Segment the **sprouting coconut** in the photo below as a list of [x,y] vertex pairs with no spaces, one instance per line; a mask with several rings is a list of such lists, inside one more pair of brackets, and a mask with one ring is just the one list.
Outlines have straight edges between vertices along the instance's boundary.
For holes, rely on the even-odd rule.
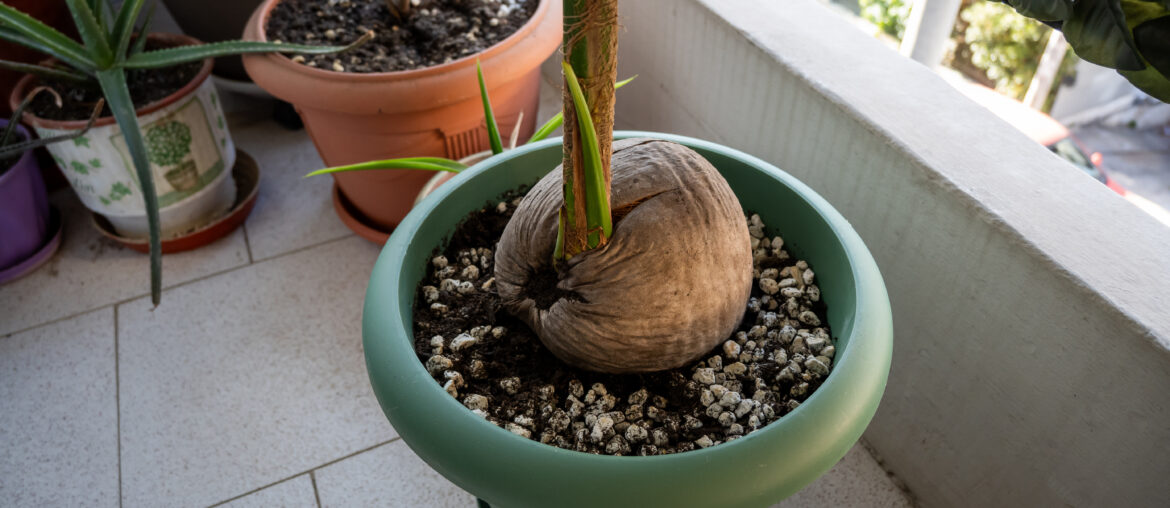
[[617,0],[565,1],[566,34],[564,47],[565,97],[565,163],[540,181],[526,197],[505,230],[496,253],[496,278],[504,308],[526,322],[553,353],[568,363],[591,370],[615,373],[655,371],[684,365],[707,352],[729,336],[739,324],[751,288],[751,243],[737,198],[715,168],[694,151],[677,144],[645,138],[612,144],[617,35]]
[[738,200],[717,170],[697,153],[679,144],[643,138],[619,141],[613,145],[612,173],[613,233],[605,245],[574,256],[555,270],[552,263],[557,238],[558,214],[563,202],[560,171],[552,171],[528,193],[504,231],[496,252],[495,275],[503,307],[530,325],[550,351],[567,363],[592,370],[615,373],[654,371],[682,366],[698,358],[732,335],[742,318],[751,287],[752,266],[750,238]]

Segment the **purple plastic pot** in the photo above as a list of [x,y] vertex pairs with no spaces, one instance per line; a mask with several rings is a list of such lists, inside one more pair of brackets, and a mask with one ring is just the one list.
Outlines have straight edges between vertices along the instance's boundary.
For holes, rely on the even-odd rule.
[[[12,167],[0,174],[0,273],[5,273],[7,269],[23,262],[35,255],[46,245],[50,231],[50,208],[43,180],[33,153],[29,151],[24,153]],[[23,126],[17,126],[18,136],[26,140],[29,135]],[[6,128],[7,120],[0,119],[0,129]]]

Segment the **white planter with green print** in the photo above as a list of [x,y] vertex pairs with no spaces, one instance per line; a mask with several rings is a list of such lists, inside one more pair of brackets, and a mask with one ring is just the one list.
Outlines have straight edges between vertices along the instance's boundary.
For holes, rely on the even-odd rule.
[[[194,89],[185,94],[180,92],[139,110],[138,120],[145,140],[159,202],[162,238],[173,238],[212,222],[229,211],[237,195],[231,173],[236,154],[213,83],[201,74],[189,87]],[[139,181],[120,128],[112,120],[104,118],[84,136],[66,142],[49,145],[48,149],[85,205],[106,217],[121,235],[132,238],[148,238],[148,226]],[[45,121],[34,126],[42,138],[69,130]]]

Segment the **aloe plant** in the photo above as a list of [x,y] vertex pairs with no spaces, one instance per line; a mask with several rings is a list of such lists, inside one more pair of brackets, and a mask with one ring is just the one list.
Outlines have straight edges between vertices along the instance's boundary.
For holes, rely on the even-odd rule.
[[[0,2],[0,39],[18,44],[54,57],[61,65],[34,65],[0,60],[0,67],[84,86],[100,88],[112,114],[123,134],[144,196],[150,235],[151,297],[155,305],[159,304],[161,289],[161,248],[158,202],[145,146],[127,85],[126,70],[160,68],[227,55],[268,52],[319,54],[335,53],[365,42],[373,35],[367,34],[350,45],[343,47],[298,45],[267,42],[230,41],[153,50],[145,50],[146,36],[135,37],[135,26],[146,0],[125,0],[116,12],[103,0],[65,0],[84,45],[31,17],[5,4]],[[153,3],[146,14],[143,26],[148,26],[154,7]]]
[[998,0],[1009,5],[1021,14],[1045,23],[1061,31],[1078,56],[1093,63],[1115,69],[1137,87],[1164,102],[1170,102],[1170,0]]

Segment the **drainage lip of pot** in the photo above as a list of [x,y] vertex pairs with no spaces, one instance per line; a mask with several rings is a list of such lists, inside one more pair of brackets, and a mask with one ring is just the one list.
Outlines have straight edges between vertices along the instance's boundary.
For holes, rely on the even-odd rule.
[[60,213],[56,207],[50,206],[50,217],[48,227],[49,232],[48,239],[42,247],[26,259],[0,271],[0,285],[8,283],[20,278],[38,268],[52,257],[59,248],[63,234],[63,223]]
[[[371,224],[346,197],[335,180],[332,189],[332,200],[335,212],[347,227],[363,238],[378,245],[384,245],[393,231],[385,231]],[[413,206],[417,206],[424,198],[440,186],[455,177],[458,173],[439,171],[427,181],[413,202]],[[491,151],[482,151],[467,156],[457,161],[469,167],[492,156]]]
[[[230,176],[236,181],[237,195],[232,208],[217,220],[183,235],[162,240],[161,249],[163,254],[175,253],[194,249],[213,242],[233,231],[244,222],[253,208],[258,197],[260,170],[254,159],[242,150],[236,149],[236,163]],[[102,235],[136,251],[149,254],[150,245],[148,239],[133,239],[118,235],[109,221],[97,212],[91,212],[93,225]]]
[[793,494],[831,468],[856,443],[876,411],[889,372],[893,335],[889,297],[874,259],[850,224],[825,200],[794,177],[757,158],[717,144],[686,137],[644,132],[615,132],[615,138],[653,137],[685,144],[705,156],[726,177],[745,209],[757,213],[782,236],[791,252],[816,268],[837,346],[836,364],[825,382],[803,404],[774,423],[734,441],[690,452],[648,457],[620,457],[596,455],[561,449],[517,436],[478,417],[445,392],[427,373],[413,348],[412,303],[432,250],[443,243],[460,220],[505,192],[533,183],[561,162],[560,139],[550,139],[501,154],[463,172],[425,199],[403,220],[382,251],[372,273],[363,311],[363,342],[370,381],[383,411],[408,446],[440,474],[474,495],[494,505],[513,507],[547,505],[552,498],[561,506],[758,506],[771,504]]

